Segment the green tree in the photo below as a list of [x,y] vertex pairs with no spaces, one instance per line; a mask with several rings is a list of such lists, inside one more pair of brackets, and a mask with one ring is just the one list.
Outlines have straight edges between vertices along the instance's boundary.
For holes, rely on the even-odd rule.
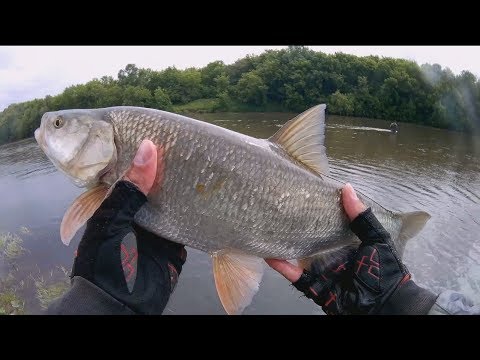
[[148,107],[152,107],[152,96],[151,92],[147,89],[143,87],[129,85],[125,87],[123,94],[123,100],[122,105],[131,106]]
[[165,90],[159,87],[155,90],[154,95],[154,107],[165,111],[171,111],[172,109],[172,103],[169,96]]
[[[221,78],[221,81],[227,80],[228,82],[228,77],[226,73],[226,68],[225,64],[221,61],[216,61],[210,63],[206,66],[200,70],[201,80],[201,84],[203,89],[202,96],[208,98],[213,98],[217,96],[221,92],[225,91],[225,88],[219,88],[218,79]],[[221,85],[225,85],[222,82]]]
[[354,101],[353,96],[347,94],[343,94],[337,90],[335,93],[330,96],[329,101],[329,109],[331,113],[348,116],[354,114]]
[[197,104],[209,104],[210,111],[223,110],[262,110],[274,108],[298,112],[316,104],[326,102],[330,113],[410,122],[468,132],[480,132],[480,82],[473,73],[465,71],[458,75],[438,64],[424,64],[420,66],[413,61],[374,56],[359,57],[343,53],[329,54],[314,51],[302,46],[292,46],[286,49],[266,51],[259,55],[249,55],[227,66],[221,61],[212,62],[202,68],[190,68],[183,70],[172,67],[161,70],[139,68],[134,64],[129,64],[118,72],[117,78],[106,76],[88,82],[67,87],[61,94],[10,105],[0,113],[0,143],[17,140],[32,135],[44,112],[75,108],[93,108],[126,105],[171,109],[173,105],[184,105],[199,100]]
[[267,87],[263,81],[261,77],[253,72],[250,72],[243,74],[236,87],[236,91],[239,101],[246,103],[251,103],[257,105],[264,105],[266,102]]
[[130,85],[133,86],[137,86],[139,83],[139,70],[137,66],[133,64],[127,64],[126,67],[118,72],[118,79],[120,84],[124,86]]

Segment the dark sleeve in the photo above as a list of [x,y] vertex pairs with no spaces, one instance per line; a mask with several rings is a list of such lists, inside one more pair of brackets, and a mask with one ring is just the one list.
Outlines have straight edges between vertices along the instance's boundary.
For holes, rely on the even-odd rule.
[[475,305],[471,299],[467,297],[463,294],[452,290],[448,290],[441,293],[438,297],[435,303],[431,309],[428,314],[431,315],[480,315],[480,305]]
[[72,286],[70,290],[60,298],[53,302],[46,311],[46,315],[134,315],[135,313],[126,306],[92,283],[81,277],[74,277]]

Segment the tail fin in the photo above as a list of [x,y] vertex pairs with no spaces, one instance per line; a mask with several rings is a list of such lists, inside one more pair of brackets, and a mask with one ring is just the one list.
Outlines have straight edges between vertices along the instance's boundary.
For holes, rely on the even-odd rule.
[[[359,245],[358,239],[350,245],[332,249],[306,258],[296,260],[299,266],[307,270],[312,270],[312,267],[316,267],[316,271],[321,272],[332,267],[334,264],[338,265],[350,261]],[[396,214],[401,220],[402,224],[398,235],[394,242],[398,255],[402,258],[406,243],[410,239],[414,237],[422,230],[426,223],[431,217],[428,213],[421,211],[414,211],[416,212],[400,213]]]
[[423,228],[427,222],[431,217],[429,214],[423,211],[416,211],[414,212],[402,213],[398,215],[402,221],[402,225],[398,237],[394,241],[396,249],[400,257],[402,258],[406,243],[410,239],[416,236]]

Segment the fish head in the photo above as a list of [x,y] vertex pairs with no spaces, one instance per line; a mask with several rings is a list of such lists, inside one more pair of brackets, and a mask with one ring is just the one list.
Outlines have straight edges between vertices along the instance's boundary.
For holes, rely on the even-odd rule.
[[84,110],[65,110],[45,113],[42,117],[40,127],[35,130],[35,138],[41,148],[54,165],[72,179],[75,184],[80,187],[90,187],[97,184],[100,178],[116,161],[116,148],[114,140],[114,133],[112,124],[103,120],[104,111],[100,109],[86,109]]

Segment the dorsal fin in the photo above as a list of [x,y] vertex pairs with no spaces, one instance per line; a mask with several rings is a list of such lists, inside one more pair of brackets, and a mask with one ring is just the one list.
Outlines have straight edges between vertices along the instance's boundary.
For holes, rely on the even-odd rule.
[[269,140],[270,141],[280,146],[291,156],[295,159],[319,174],[328,175],[329,171],[328,161],[324,144],[325,132],[325,113],[326,105],[322,104],[311,108],[290,120],[279,129]]

